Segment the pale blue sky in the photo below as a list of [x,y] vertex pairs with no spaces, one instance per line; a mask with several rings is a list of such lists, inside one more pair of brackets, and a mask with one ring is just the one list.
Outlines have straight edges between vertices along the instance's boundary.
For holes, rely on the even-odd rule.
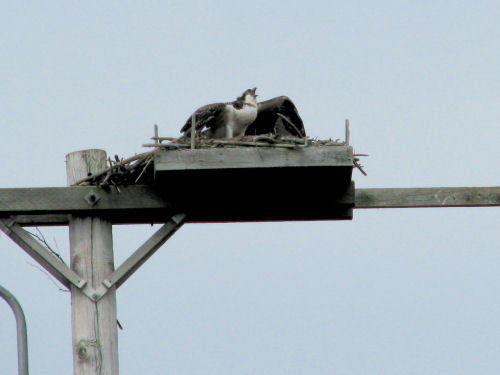
[[[499,186],[500,98],[500,5],[495,1],[341,1],[238,2],[22,1],[0,3],[0,150],[0,187],[65,186],[65,154],[94,147],[125,157],[142,152],[157,122],[162,136],[175,136],[190,113],[204,103],[232,100],[247,88],[257,86],[260,100],[284,94],[294,99],[310,137],[343,138],[345,117],[351,122],[351,140],[356,152],[371,154],[363,161],[369,176],[353,172],[357,187]],[[497,374],[500,367],[500,281],[499,208],[355,210],[353,222],[331,222],[186,225],[118,291],[118,316],[125,329],[119,333],[120,374],[196,374]],[[12,291],[25,308],[29,329],[30,366],[32,374],[59,374],[72,372],[70,306],[69,293],[62,293],[7,236],[0,234],[0,283]],[[16,372],[14,322],[8,306],[0,303],[0,374]],[[142,226],[114,228],[116,264],[122,261],[156,229]],[[68,260],[67,230],[61,228],[42,230]]]

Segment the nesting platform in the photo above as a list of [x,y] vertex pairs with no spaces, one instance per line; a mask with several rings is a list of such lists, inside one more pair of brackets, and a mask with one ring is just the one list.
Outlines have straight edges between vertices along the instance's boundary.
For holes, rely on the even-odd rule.
[[352,171],[357,162],[352,147],[340,142],[295,140],[286,143],[266,144],[258,140],[209,140],[201,142],[193,150],[189,144],[176,142],[155,144],[155,150],[122,160],[115,156],[115,160],[108,159],[109,167],[78,181],[70,187],[0,189],[0,217],[9,217],[24,226],[45,225],[67,225],[68,215],[87,216],[98,216],[114,224],[165,223],[175,214],[186,214],[186,222],[228,222],[306,220],[351,220],[355,203],[354,184],[351,180]]
[[352,146],[330,146],[282,148],[276,147],[234,147],[190,149],[175,149],[157,150],[154,154],[154,187],[162,196],[169,197],[175,211],[187,213],[189,222],[240,221],[322,220],[352,220],[352,209],[354,205],[354,185],[351,181],[354,159]]

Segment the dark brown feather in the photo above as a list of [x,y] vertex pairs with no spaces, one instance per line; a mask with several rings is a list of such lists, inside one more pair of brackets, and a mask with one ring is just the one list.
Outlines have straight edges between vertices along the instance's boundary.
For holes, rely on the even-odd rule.
[[[193,113],[195,116],[195,127],[197,131],[198,131],[204,128],[212,128],[216,125],[218,116],[222,115],[222,113],[225,109],[226,103],[216,103],[203,106],[198,109]],[[192,114],[187,120],[185,124],[181,129],[181,133],[186,133],[186,136],[190,134],[191,130]]]
[[273,134],[282,135],[289,135],[299,137],[305,137],[306,135],[305,129],[301,118],[293,102],[286,96],[280,96],[258,103],[258,114],[256,119],[246,130],[245,135]]

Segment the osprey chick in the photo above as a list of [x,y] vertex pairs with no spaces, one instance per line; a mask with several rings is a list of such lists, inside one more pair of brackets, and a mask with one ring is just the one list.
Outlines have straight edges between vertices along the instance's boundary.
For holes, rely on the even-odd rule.
[[[243,136],[247,128],[257,117],[257,96],[255,92],[257,88],[247,90],[233,102],[225,103],[217,103],[206,105],[198,109],[193,113],[195,116],[195,128],[198,132],[206,127],[208,135],[212,138],[227,138]],[[180,131],[186,135],[190,135],[191,129],[192,116],[190,116]]]

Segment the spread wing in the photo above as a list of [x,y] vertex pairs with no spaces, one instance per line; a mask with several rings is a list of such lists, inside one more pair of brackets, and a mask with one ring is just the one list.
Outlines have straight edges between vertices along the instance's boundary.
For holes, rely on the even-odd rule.
[[[227,103],[214,103],[216,104],[211,104],[201,107],[194,112],[195,118],[195,127],[197,131],[201,130],[204,128],[209,128],[214,129],[219,121],[220,118],[223,114],[226,104]],[[181,133],[186,133],[186,135],[189,135],[191,131],[192,115],[187,119],[185,124],[181,129]]]
[[286,96],[279,96],[266,101],[260,102],[258,104],[258,114],[256,119],[246,130],[245,135],[254,135],[271,133],[279,135],[290,135],[298,137],[305,137],[306,134],[302,120],[293,102]]

